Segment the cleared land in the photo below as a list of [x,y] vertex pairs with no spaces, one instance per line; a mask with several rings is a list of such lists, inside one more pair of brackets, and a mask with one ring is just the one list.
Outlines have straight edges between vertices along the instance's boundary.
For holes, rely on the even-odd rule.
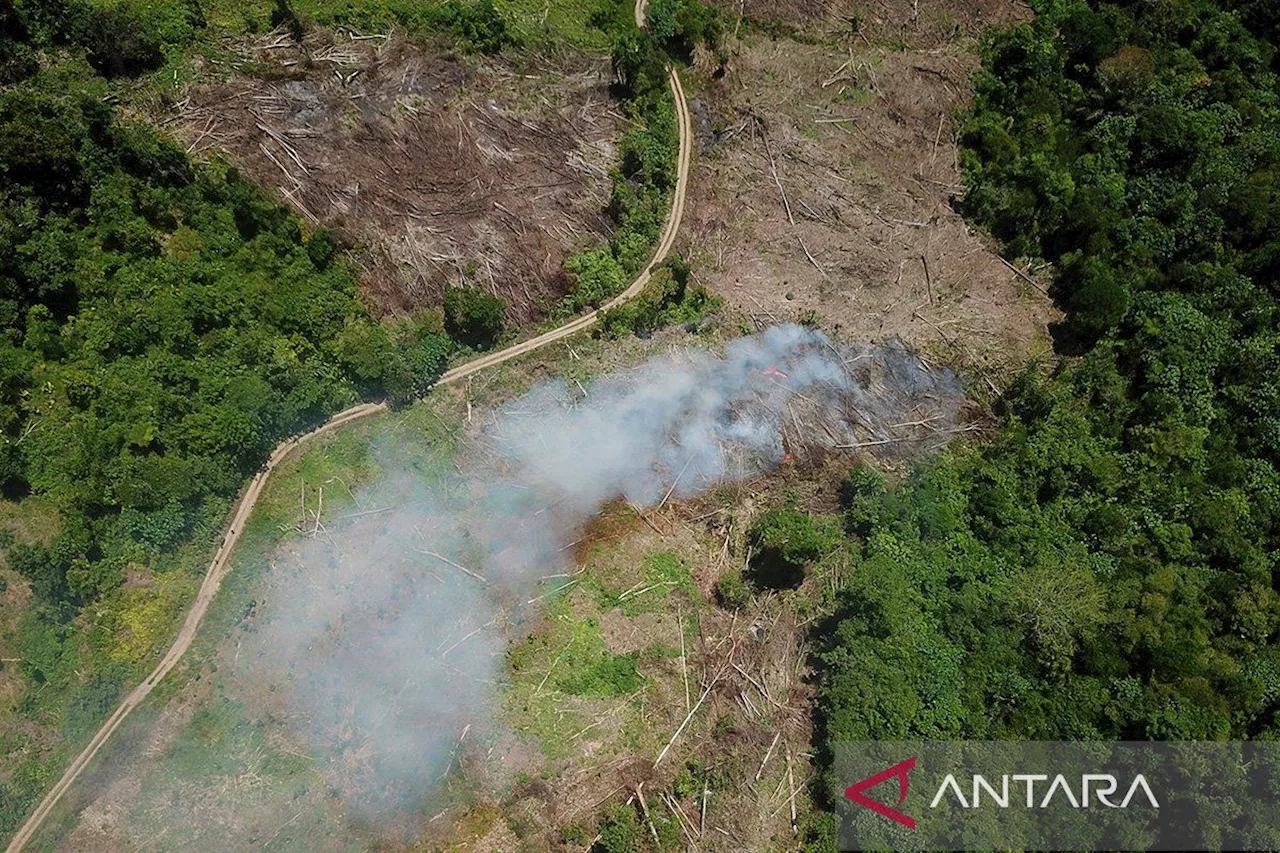
[[968,76],[978,64],[973,48],[982,25],[1003,25],[1026,14],[1013,2],[763,3],[721,5],[740,34],[723,70],[707,59],[694,111],[700,161],[691,190],[687,239],[698,279],[731,305],[763,322],[818,315],[823,325],[852,340],[874,340],[895,336],[942,359],[993,376],[1049,345],[1044,326],[1058,316],[1047,297],[1003,263],[989,240],[971,231],[957,211],[963,193],[952,116],[969,98]]
[[[364,781],[381,758],[369,744],[375,733],[345,725],[341,707],[317,730],[329,745],[316,757],[314,724],[287,697],[293,657],[272,660],[269,622],[300,587],[330,584],[328,568],[363,566],[371,557],[350,545],[386,524],[422,484],[450,478],[486,454],[485,429],[495,407],[550,374],[591,390],[593,378],[696,340],[680,330],[668,330],[647,341],[575,340],[445,389],[412,408],[320,439],[282,463],[268,483],[200,639],[170,677],[162,695],[122,730],[93,772],[56,813],[44,842],[70,851],[133,848],[231,850],[270,844],[272,849],[431,849],[440,844],[475,850],[584,849],[602,826],[645,800],[639,829],[681,849],[690,835],[707,850],[758,850],[790,844],[808,806],[803,787],[810,775],[806,626],[821,614],[825,594],[840,584],[849,568],[843,554],[821,562],[799,590],[758,596],[737,611],[718,604],[714,586],[748,559],[746,531],[756,513],[789,492],[805,509],[828,515],[836,509],[836,483],[852,461],[847,453],[808,453],[798,446],[785,469],[642,512],[616,501],[573,536],[571,565],[533,596],[505,604],[496,717],[437,717],[429,727],[450,743],[438,790],[410,810],[382,810],[372,822],[355,805],[380,795]],[[410,548],[374,557],[381,582],[392,579],[407,602],[415,584],[471,585],[455,566],[433,563]],[[360,655],[364,637],[396,629],[390,603],[386,624],[332,625],[310,655]],[[462,618],[447,640],[423,653],[440,654],[468,636]],[[459,682],[486,675],[457,658]],[[600,661],[633,661],[616,674]]]
[[283,200],[312,222],[324,225],[357,250],[361,285],[382,314],[404,314],[418,308],[439,306],[444,286],[470,283],[506,300],[509,322],[521,326],[540,320],[572,284],[561,267],[568,253],[604,241],[613,226],[605,214],[615,142],[623,122],[608,91],[608,61],[571,54],[552,68],[548,60],[532,59],[519,66],[496,60],[464,59],[449,51],[419,48],[396,35],[362,36],[315,30],[300,45],[280,31],[243,46],[236,74],[224,82],[198,86],[181,102],[175,130],[195,156],[219,152],[263,185],[277,188]]

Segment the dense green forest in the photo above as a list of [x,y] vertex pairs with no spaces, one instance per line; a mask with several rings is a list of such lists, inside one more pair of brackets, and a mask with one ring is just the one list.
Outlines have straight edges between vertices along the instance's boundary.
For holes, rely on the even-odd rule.
[[983,446],[956,448],[894,489],[865,469],[851,473],[842,492],[847,534],[859,564],[828,622],[818,632],[820,749],[838,740],[937,738],[1168,739],[1273,738],[1280,734],[1280,599],[1275,588],[1280,535],[1280,65],[1280,5],[1259,1],[1172,0],[1157,3],[1042,0],[1034,20],[985,37],[975,100],[962,125],[968,214],[1000,238],[1010,253],[1053,262],[1056,296],[1068,313],[1056,337],[1069,359],[1050,373],[1033,366],[999,402],[999,434]]
[[186,537],[209,501],[221,508],[279,440],[366,396],[406,397],[422,390],[438,375],[452,347],[446,335],[410,325],[389,332],[369,321],[355,296],[353,276],[335,259],[335,246],[322,229],[304,237],[295,218],[225,166],[190,164],[182,149],[141,125],[122,124],[91,87],[45,75],[0,94],[0,168],[6,180],[0,202],[0,417],[4,433],[0,477],[10,495],[33,491],[52,497],[66,521],[52,547],[15,547],[9,562],[31,579],[36,596],[62,613],[118,585],[129,563],[146,564]]

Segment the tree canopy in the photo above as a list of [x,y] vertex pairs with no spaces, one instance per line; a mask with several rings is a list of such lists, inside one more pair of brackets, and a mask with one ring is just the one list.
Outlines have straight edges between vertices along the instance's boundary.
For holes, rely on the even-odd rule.
[[15,558],[42,598],[62,606],[87,601],[119,582],[125,567],[182,542],[207,506],[223,506],[279,440],[368,395],[410,396],[438,375],[451,348],[444,334],[379,326],[367,318],[356,297],[352,275],[335,258],[334,245],[322,229],[305,235],[294,216],[265,197],[227,165],[195,166],[179,147],[141,126],[121,123],[92,92],[34,81],[0,93],[0,429],[0,474],[11,494],[32,490],[52,496],[72,523],[53,546]]
[[975,100],[963,126],[967,213],[1002,239],[1009,252],[1053,262],[1056,295],[1068,314],[1059,341],[1071,357],[1050,375],[1033,367],[1007,391],[999,407],[1000,431],[988,445],[954,449],[894,490],[860,469],[843,490],[848,542],[858,566],[820,640],[820,741],[905,738],[1156,739],[1270,738],[1280,732],[1280,604],[1276,573],[1280,542],[1280,228],[1280,115],[1274,4],[1205,0],[1153,3],[1044,0],[1035,19],[985,37]]

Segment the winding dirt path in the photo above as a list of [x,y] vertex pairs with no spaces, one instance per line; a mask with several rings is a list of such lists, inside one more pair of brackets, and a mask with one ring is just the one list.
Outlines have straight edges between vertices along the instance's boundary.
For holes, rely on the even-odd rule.
[[[310,432],[286,440],[276,447],[262,470],[252,480],[239,499],[227,531],[215,555],[182,626],[166,654],[144,681],[131,691],[72,762],[7,845],[6,853],[20,853],[68,790],[127,717],[178,662],[189,647],[230,566],[229,557],[272,471],[296,449],[324,433],[387,410],[387,403],[366,403],[344,410]],[[576,318],[553,330],[453,368],[440,377],[436,385],[451,384],[484,369],[532,351],[596,325],[601,313],[636,297],[650,280],[654,268],[666,259],[677,236],[684,210],[692,150],[691,120],[682,85],[674,68],[668,68],[668,80],[675,102],[679,134],[677,173],[671,210],[651,260],[626,289],[591,314]],[[643,28],[646,0],[636,0],[636,23]]]
[[602,305],[599,311],[574,319],[555,329],[504,349],[476,359],[454,368],[442,375],[437,384],[446,384],[455,382],[474,373],[589,328],[598,322],[599,314],[632,299],[641,292],[650,279],[654,268],[666,258],[675,241],[684,209],[692,146],[691,119],[680,80],[674,69],[668,68],[669,83],[675,99],[679,131],[679,150],[677,180],[672,201],[672,207],[652,259],[625,290]]

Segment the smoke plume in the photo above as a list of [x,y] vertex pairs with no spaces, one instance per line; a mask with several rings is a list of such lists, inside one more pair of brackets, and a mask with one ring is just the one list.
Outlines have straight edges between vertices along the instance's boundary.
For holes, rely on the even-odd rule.
[[463,726],[490,720],[513,618],[539,591],[540,579],[567,571],[574,534],[608,502],[621,498],[643,508],[687,496],[712,484],[757,474],[807,446],[868,446],[893,451],[920,424],[943,430],[954,421],[962,396],[952,373],[929,369],[899,344],[839,348],[817,331],[788,324],[730,342],[721,355],[697,348],[667,355],[583,386],[559,381],[544,383],[490,416],[467,436],[443,475],[424,476],[405,460],[405,435],[385,435],[376,448],[381,480],[358,497],[361,506],[378,510],[340,522],[276,555],[272,588],[290,591],[262,603],[257,628],[237,667],[241,676],[268,685],[282,696],[283,718],[308,745],[352,808],[368,816],[419,803],[444,772]]

